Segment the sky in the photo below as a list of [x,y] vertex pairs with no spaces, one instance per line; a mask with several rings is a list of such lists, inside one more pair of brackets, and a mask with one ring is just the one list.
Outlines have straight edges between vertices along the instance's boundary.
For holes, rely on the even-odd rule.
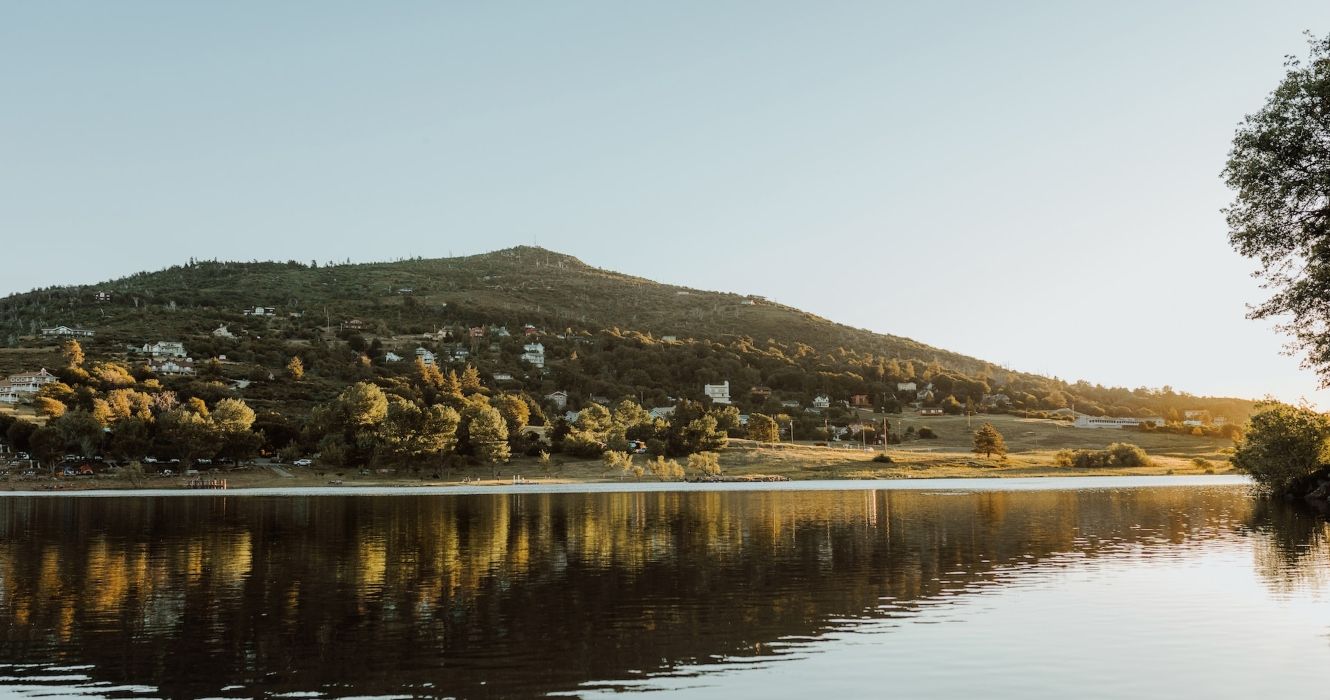
[[1221,211],[1232,199],[1220,176],[1236,125],[1279,83],[1286,54],[1307,54],[1303,31],[1330,32],[1330,2],[1236,2],[665,2],[84,2],[0,2],[0,295],[53,285],[93,283],[196,259],[362,261],[472,254],[533,242],[602,267],[674,284],[767,296],[849,325],[908,337],[1025,371],[1127,387],[1168,385],[1191,393],[1330,402],[1270,324],[1244,318],[1265,295],[1250,275],[1256,265],[1231,251]]

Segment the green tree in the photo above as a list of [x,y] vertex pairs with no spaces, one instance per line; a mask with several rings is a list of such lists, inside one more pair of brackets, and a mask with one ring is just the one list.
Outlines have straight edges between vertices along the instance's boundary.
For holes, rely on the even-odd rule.
[[1296,407],[1281,403],[1268,402],[1261,404],[1251,418],[1246,434],[1238,443],[1231,461],[1239,469],[1251,475],[1259,485],[1277,494],[1294,493],[1302,489],[1317,476],[1325,472],[1325,466],[1330,460],[1330,417],[1305,406]]
[[699,473],[704,477],[713,478],[721,475],[721,468],[719,462],[719,454],[712,452],[700,452],[689,455],[687,462],[688,468]]
[[779,442],[779,426],[773,418],[767,415],[759,413],[749,415],[747,430],[749,439],[761,442]]
[[505,393],[494,397],[491,403],[503,416],[510,438],[516,438],[526,427],[531,414],[528,405],[520,396]]
[[1325,303],[1327,281],[1330,277],[1330,34],[1322,40],[1309,35],[1309,58],[1304,62],[1290,56],[1285,63],[1285,76],[1259,111],[1246,117],[1236,133],[1223,176],[1236,197],[1225,211],[1230,244],[1242,255],[1258,262],[1257,276],[1274,294],[1248,314],[1251,319],[1288,318],[1281,330],[1291,335],[1291,348],[1305,353],[1305,365],[1319,372],[1323,385],[1330,381],[1330,306]]
[[1008,453],[1003,436],[991,423],[984,423],[979,429],[974,432],[972,451],[977,454],[983,454],[987,458],[995,454],[1002,458]]
[[467,426],[468,438],[474,455],[483,463],[493,465],[508,461],[510,454],[506,423],[498,410],[484,402],[471,402],[461,415]]

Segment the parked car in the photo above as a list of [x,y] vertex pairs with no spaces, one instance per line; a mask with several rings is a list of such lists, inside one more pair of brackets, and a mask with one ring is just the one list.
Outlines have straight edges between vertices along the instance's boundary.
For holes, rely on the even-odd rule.
[[293,466],[303,467],[310,466],[314,463],[311,459],[305,458],[301,458],[303,459],[298,459],[293,462]]

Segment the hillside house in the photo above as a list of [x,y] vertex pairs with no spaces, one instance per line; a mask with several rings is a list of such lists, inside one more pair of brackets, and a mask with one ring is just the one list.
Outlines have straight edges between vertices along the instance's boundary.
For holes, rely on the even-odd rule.
[[0,380],[0,404],[17,404],[20,400],[20,393],[14,390],[7,380]]
[[523,352],[520,357],[521,361],[526,362],[538,368],[543,368],[545,364],[545,349],[543,344],[536,342],[523,345]]
[[486,335],[485,328],[481,327],[470,327],[469,330],[469,337],[475,339],[483,338]]
[[112,294],[108,292],[104,291],[99,291],[94,295],[94,299],[96,303],[108,303],[112,301]]
[[223,324],[211,332],[214,337],[230,340],[236,339],[236,337],[229,329],[227,325]]
[[464,348],[455,348],[451,354],[453,360],[464,360],[470,357],[470,351]]
[[772,391],[770,387],[758,385],[751,388],[750,395],[755,401],[764,401],[770,398]]
[[704,384],[704,395],[710,399],[713,404],[731,404],[730,391],[730,382],[727,380],[719,384]]
[[751,299],[745,299],[740,302],[741,305],[748,306],[755,306],[756,302]]
[[493,373],[492,377],[495,382],[509,382],[513,381],[513,377],[510,373],[502,372],[497,373]]
[[384,358],[384,362],[395,363],[402,361],[403,357],[394,352],[390,351],[385,353]]
[[1149,423],[1156,426],[1162,426],[1165,422],[1163,418],[1153,417],[1142,418],[1126,417],[1091,416],[1079,413],[1073,423],[1073,427],[1088,429],[1121,429],[1129,427],[1137,427],[1144,423]]
[[48,337],[71,338],[90,338],[94,336],[95,332],[91,330],[74,328],[62,325],[51,328],[44,328],[40,331],[42,336]]
[[934,407],[932,408],[925,407],[918,410],[918,415],[923,416],[943,416],[943,409]]
[[13,374],[6,378],[5,382],[9,390],[19,394],[35,394],[44,386],[58,381],[57,377],[43,368],[36,372],[29,372]]
[[359,331],[365,329],[365,323],[360,319],[351,319],[341,322],[341,330],[346,330]]
[[798,408],[800,405],[799,401],[795,400],[782,400],[780,403],[783,408]]
[[242,314],[246,316],[265,317],[277,316],[277,310],[275,307],[251,306],[242,310]]
[[423,347],[418,347],[415,351],[416,359],[427,366],[433,366],[437,365],[437,357],[435,353]]
[[1000,408],[1010,406],[1012,402],[1010,398],[1005,394],[998,393],[994,394],[985,394],[981,400],[981,405],[988,408]]
[[850,406],[857,408],[872,408],[872,403],[868,394],[853,394],[850,398]]
[[815,409],[820,410],[830,408],[830,398],[825,395],[818,395],[813,400],[811,406]]
[[665,335],[660,338],[661,342],[669,343],[673,343],[678,342],[677,336],[673,335]]
[[148,362],[148,368],[155,374],[172,376],[191,375],[195,373],[193,360],[186,358],[180,358],[172,356],[166,357],[155,357]]
[[546,395],[544,397],[546,401],[555,406],[560,410],[564,410],[566,408],[568,399],[568,392],[561,390]]
[[918,388],[916,382],[897,382],[896,386],[897,392],[917,392]]
[[161,341],[151,344],[144,344],[141,349],[141,352],[154,358],[169,357],[184,358],[188,355],[182,343],[174,341]]
[[490,334],[495,337],[502,338],[512,337],[510,331],[504,326],[490,326]]

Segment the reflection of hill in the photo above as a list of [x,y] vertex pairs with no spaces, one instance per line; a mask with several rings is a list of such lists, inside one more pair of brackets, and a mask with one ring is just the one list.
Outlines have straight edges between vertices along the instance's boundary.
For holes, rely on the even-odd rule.
[[892,614],[878,607],[884,596],[905,607],[956,592],[1061,552],[1106,556],[1131,548],[1137,555],[1234,531],[1251,519],[1251,501],[1238,489],[1162,489],[1154,490],[940,494],[913,492],[646,493],[449,497],[339,498],[0,499],[0,613],[9,621],[0,640],[0,659],[95,664],[95,678],[152,685],[174,698],[214,694],[233,684],[257,693],[320,689],[333,694],[444,693],[470,697],[526,695],[569,689],[584,681],[627,678],[698,658],[761,653],[759,645],[786,637],[816,635],[841,618]]

